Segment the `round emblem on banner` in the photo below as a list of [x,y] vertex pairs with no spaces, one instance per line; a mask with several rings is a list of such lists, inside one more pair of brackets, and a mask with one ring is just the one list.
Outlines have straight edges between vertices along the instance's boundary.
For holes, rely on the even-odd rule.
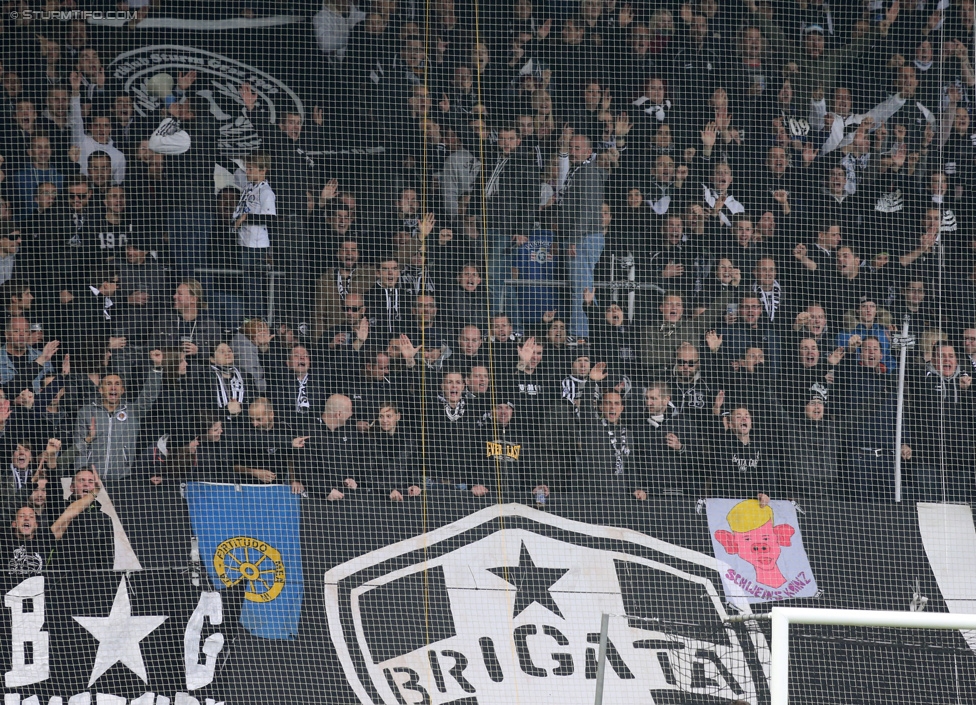
[[189,91],[210,105],[210,116],[217,121],[219,128],[218,143],[225,154],[242,154],[257,148],[261,142],[260,135],[248,116],[238,92],[241,84],[246,82],[252,87],[271,121],[277,124],[286,112],[296,113],[304,117],[305,111],[302,101],[289,87],[273,76],[249,65],[226,56],[190,46],[174,45],[150,45],[120,54],[108,65],[112,77],[120,83],[124,92],[132,96],[135,110],[140,116],[161,119],[165,110],[166,100],[179,74],[196,70],[198,77]]
[[254,602],[270,602],[278,596],[284,587],[286,578],[284,562],[279,551],[266,542],[246,536],[237,536],[220,543],[214,553],[213,564],[219,578],[226,586],[231,587],[243,581],[245,585],[245,599]]

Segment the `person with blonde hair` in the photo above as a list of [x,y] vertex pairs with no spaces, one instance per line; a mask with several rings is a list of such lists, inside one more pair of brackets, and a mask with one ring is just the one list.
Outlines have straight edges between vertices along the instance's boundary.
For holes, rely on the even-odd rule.
[[192,357],[202,352],[209,354],[221,338],[221,331],[216,322],[206,313],[207,305],[203,285],[197,279],[184,279],[177,287],[173,296],[173,306],[174,314],[164,315],[157,325],[155,338],[156,348],[179,348],[188,356]]

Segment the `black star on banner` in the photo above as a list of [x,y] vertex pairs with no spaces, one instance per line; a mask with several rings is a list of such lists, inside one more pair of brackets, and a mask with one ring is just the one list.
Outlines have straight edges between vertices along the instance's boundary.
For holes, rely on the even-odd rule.
[[550,592],[551,587],[570,569],[536,567],[523,541],[521,546],[518,566],[489,568],[488,571],[514,585],[517,589],[513,612],[513,619],[534,602],[549,610],[562,618],[562,614]]

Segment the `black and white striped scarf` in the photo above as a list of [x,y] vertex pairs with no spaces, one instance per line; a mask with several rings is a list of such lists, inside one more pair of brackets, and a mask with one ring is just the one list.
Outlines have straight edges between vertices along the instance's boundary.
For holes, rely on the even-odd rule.
[[587,382],[587,380],[583,380],[571,375],[563,379],[562,384],[562,398],[574,404],[580,399]]
[[438,401],[443,404],[445,414],[449,421],[456,422],[465,415],[466,408],[466,403],[464,398],[462,397],[456,407],[452,409],[446,398],[442,395],[438,395]]
[[235,367],[231,367],[229,371],[230,375],[229,379],[224,377],[225,370],[216,365],[211,365],[211,369],[215,372],[217,382],[218,404],[220,408],[225,408],[231,399],[243,404],[245,390],[243,380],[239,369]]

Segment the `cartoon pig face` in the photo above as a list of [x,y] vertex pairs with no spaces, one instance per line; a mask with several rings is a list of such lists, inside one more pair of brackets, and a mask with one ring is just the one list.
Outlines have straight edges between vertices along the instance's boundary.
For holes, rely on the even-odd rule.
[[737,555],[755,567],[758,581],[777,588],[786,581],[776,565],[781,553],[781,546],[790,546],[794,528],[787,524],[775,525],[770,521],[760,527],[744,532],[730,532],[722,530],[716,532],[716,537],[729,555]]

